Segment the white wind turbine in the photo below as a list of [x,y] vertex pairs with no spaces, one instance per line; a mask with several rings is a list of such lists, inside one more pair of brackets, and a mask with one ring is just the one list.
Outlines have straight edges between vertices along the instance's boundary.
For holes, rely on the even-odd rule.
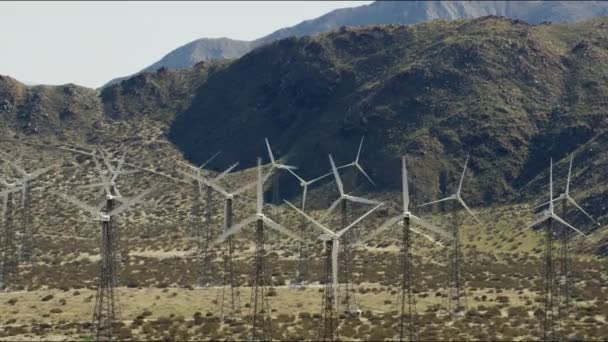
[[265,142],[267,149],[267,150],[272,167],[277,169],[290,170],[297,169],[297,167],[284,164],[276,162],[268,139],[266,138],[265,137]]
[[348,202],[361,203],[363,204],[376,205],[380,203],[377,201],[371,200],[360,197],[352,196],[346,193],[345,193],[343,184],[340,176],[335,165],[333,158],[331,154],[329,154],[329,158],[332,169],[335,179],[340,195],[340,197],[332,203],[323,218],[324,219],[330,215],[341,202],[344,206]]
[[326,243],[327,253],[331,255],[332,277],[333,301],[333,306],[337,311],[338,307],[338,288],[339,284],[338,275],[338,266],[339,244],[340,239],[351,229],[358,223],[378,208],[384,204],[379,202],[377,205],[346,227],[336,232],[331,230],[308,215],[286,200],[283,201],[294,209],[319,229],[324,232],[319,238]]
[[139,203],[148,195],[157,189],[153,188],[150,188],[131,198],[122,197],[121,204],[117,207],[109,211],[104,211],[106,204],[106,199],[102,200],[96,207],[90,205],[72,196],[60,192],[52,191],[51,193],[69,202],[75,206],[87,212],[92,216],[94,221],[109,222],[113,216],[114,217],[122,213],[127,210],[135,204]]
[[[306,264],[305,257],[306,259],[305,242],[306,236],[305,236],[307,228],[306,219],[302,217],[302,223],[300,228],[300,232],[302,239],[300,243],[299,252],[298,279],[300,282],[300,284],[303,284],[306,271]],[[332,172],[328,173],[324,175],[308,181],[306,181],[295,173],[295,172],[290,169],[288,171],[295,177],[299,180],[302,191],[301,210],[306,213],[306,202],[308,190],[309,186],[323,179],[328,176],[332,175]]]
[[21,252],[24,259],[28,262],[31,257],[32,251],[32,229],[31,204],[31,188],[30,183],[42,175],[48,172],[59,165],[51,165],[34,171],[30,173],[28,172],[15,161],[11,160],[10,156],[1,151],[0,153],[1,158],[20,174],[21,177],[15,182],[21,186],[21,204],[23,212],[23,233],[22,248]]
[[357,244],[360,245],[374,238],[401,220],[403,220],[403,225],[411,231],[424,237],[430,241],[442,247],[445,246],[444,245],[431,236],[410,226],[410,221],[431,232],[448,240],[453,239],[448,233],[435,227],[431,224],[411,213],[409,209],[410,198],[409,197],[409,188],[407,178],[407,172],[405,156],[402,156],[402,201],[403,205],[402,212],[388,220],[378,228],[373,231],[364,238],[358,241]]
[[261,158],[258,158],[257,174],[256,191],[256,213],[253,215],[246,218],[239,223],[228,228],[215,242],[218,243],[235,234],[250,224],[254,222],[265,224],[278,232],[288,236],[296,240],[300,240],[300,237],[285,228],[268,217],[263,212],[264,203],[263,190],[263,186],[264,182],[272,172],[272,170],[265,176],[263,176],[262,171]]
[[554,220],[571,229],[580,235],[592,241],[592,239],[581,231],[571,225],[558,216],[554,211],[554,206],[553,202],[556,200],[553,197],[552,158],[550,164],[550,170],[549,199],[549,208],[543,211],[541,217],[526,227],[527,228],[531,228],[540,224],[548,220]]
[[464,165],[463,169],[459,183],[456,193],[453,194],[445,198],[435,201],[430,202],[420,205],[421,207],[446,201],[450,201],[454,200],[458,202],[464,209],[468,211],[471,216],[479,223],[481,224],[481,221],[477,217],[471,210],[464,201],[461,196],[462,187],[465,174],[469,158],[467,155]]
[[364,175],[372,185],[376,185],[373,181],[369,176],[364,170],[360,163],[359,164],[360,156],[364,139],[364,136],[362,136],[359,146],[357,154],[355,160],[352,162],[338,167],[338,169],[346,168],[350,167],[354,167]]
[[[573,154],[571,154],[570,159],[568,173],[566,186],[565,191],[558,196],[558,197],[553,199],[552,202],[564,201],[571,204],[575,207],[596,224],[601,225],[586,211],[571,197],[570,192],[570,185],[571,175],[573,160]],[[542,207],[550,203],[549,201],[535,207],[537,208]]]

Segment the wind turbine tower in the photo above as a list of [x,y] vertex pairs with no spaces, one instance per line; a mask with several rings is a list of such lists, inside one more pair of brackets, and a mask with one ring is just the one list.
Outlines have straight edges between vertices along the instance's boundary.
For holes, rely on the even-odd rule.
[[21,178],[17,180],[17,184],[19,184],[21,188],[22,223],[22,234],[21,259],[25,262],[30,262],[33,250],[32,232],[33,226],[33,220],[31,214],[31,183],[36,179],[49,171],[57,165],[52,165],[29,173],[16,161],[12,160],[10,156],[3,152],[0,152],[0,157],[20,174]]
[[401,213],[389,219],[377,229],[373,231],[356,244],[359,245],[374,238],[400,221],[402,222],[401,251],[401,289],[398,300],[400,311],[399,341],[412,341],[419,340],[419,334],[417,322],[416,304],[414,291],[414,285],[413,268],[411,246],[411,232],[419,234],[428,239],[432,242],[442,247],[445,247],[431,236],[412,227],[411,224],[413,223],[436,235],[446,240],[452,240],[452,236],[411,213],[409,209],[410,199],[405,155],[401,158],[402,168],[402,201],[403,205]]
[[[545,253],[543,266],[544,280],[543,297],[544,309],[542,323],[542,341],[556,340],[555,332],[556,318],[556,306],[555,271],[555,267],[553,257],[553,236],[555,233],[553,227],[554,221],[564,226],[564,229],[569,229],[591,241],[593,241],[585,234],[565,221],[554,212],[554,203],[557,199],[553,199],[553,185],[552,158],[550,162],[549,202],[548,200],[549,208],[543,212],[541,217],[526,228],[531,228],[546,222],[545,237]],[[566,199],[571,198],[569,195],[569,185],[566,189],[567,195],[562,194]]]
[[151,188],[132,198],[121,197],[121,203],[118,207],[111,196],[107,196],[105,200],[101,201],[97,207],[92,207],[76,198],[59,192],[52,192],[56,195],[77,207],[90,213],[95,221],[101,222],[101,228],[100,271],[93,317],[93,324],[95,337],[96,341],[111,341],[116,339],[114,326],[119,315],[118,304],[118,294],[115,290],[117,285],[116,266],[117,259],[115,253],[116,238],[113,231],[112,218],[120,214],[128,209],[135,204],[140,202],[155,189]]
[[3,233],[1,237],[2,259],[0,279],[0,291],[8,288],[18,281],[19,275],[18,269],[19,259],[19,254],[15,239],[14,220],[14,201],[13,194],[21,191],[21,188],[13,184],[9,184],[3,178],[2,180],[3,184],[8,188],[0,192],[2,199],[2,223]]
[[[344,287],[344,296],[346,308],[345,312],[350,313],[356,310],[356,303],[354,297],[354,292],[352,288],[352,266],[354,236],[353,231],[349,229],[345,237],[344,242],[341,246],[342,260],[344,260],[342,267],[343,277],[345,278]],[[338,199],[333,202],[323,218],[328,217],[338,205],[341,205],[341,221],[340,225],[341,229],[345,229],[348,225],[347,206],[348,202],[370,205],[378,205],[380,202],[350,195],[345,192],[342,180],[334,162],[332,155],[330,153],[329,158],[334,176],[340,195]]]
[[[236,319],[240,305],[240,297],[233,258],[234,252],[234,241],[232,236],[228,236],[223,242],[223,275],[221,287],[218,292],[217,305],[220,318],[225,319],[232,320]],[[208,189],[213,189],[224,197],[223,229],[222,233],[226,233],[233,223],[233,201],[235,197],[241,194],[256,184],[255,182],[242,187],[235,191],[229,192],[223,187],[219,185],[219,181],[223,178],[239,164],[235,163],[218,176],[213,179],[208,179],[200,174],[194,175],[178,171],[186,176],[191,178],[200,183],[206,185]],[[204,242],[203,247],[205,248],[201,268],[201,286],[206,287],[210,285],[213,277],[211,270],[211,266],[209,242]],[[208,231],[208,236],[211,240],[211,231]],[[226,297],[226,291],[230,293]]]
[[[464,311],[466,304],[466,291],[463,286],[461,279],[462,255],[460,240],[460,227],[457,209],[458,204],[464,208],[473,218],[476,222],[481,223],[474,213],[470,209],[462,198],[461,194],[463,182],[466,172],[469,156],[467,156],[464,165],[457,190],[454,194],[439,200],[423,204],[420,207],[442,202],[450,201],[454,201],[452,221],[453,227],[452,234],[452,244],[450,253],[448,301],[448,312],[458,314]],[[464,304],[462,299],[464,299]]]
[[[303,216],[300,223],[300,234],[301,240],[299,246],[298,269],[296,279],[296,284],[300,286],[304,286],[308,273],[308,250],[307,246],[308,236],[308,222]],[[302,190],[301,211],[306,213],[306,201],[309,186],[333,174],[331,172],[309,181],[306,181],[295,173],[292,169],[287,169],[291,174],[299,180]]]
[[218,242],[224,241],[228,237],[235,234],[247,226],[255,222],[255,254],[253,268],[252,287],[250,309],[251,329],[251,340],[256,341],[266,341],[271,340],[272,336],[271,328],[270,307],[268,298],[267,279],[270,275],[266,268],[265,256],[266,257],[264,228],[266,226],[280,233],[296,240],[300,240],[299,236],[291,232],[265,215],[263,212],[264,203],[263,192],[263,185],[265,181],[271,174],[273,170],[271,169],[268,175],[264,177],[262,173],[261,157],[257,159],[257,174],[256,191],[257,195],[256,204],[256,213],[230,228],[219,237]]
[[328,341],[334,341],[338,339],[339,299],[339,263],[340,241],[343,236],[357,224],[381,206],[383,203],[378,204],[363,215],[358,218],[349,225],[335,232],[320,223],[299,209],[289,202],[285,200],[286,203],[324,233],[318,237],[324,243],[326,252],[325,256],[324,273],[323,279],[324,283],[322,306],[322,311],[323,323],[320,327],[319,334],[319,340]]

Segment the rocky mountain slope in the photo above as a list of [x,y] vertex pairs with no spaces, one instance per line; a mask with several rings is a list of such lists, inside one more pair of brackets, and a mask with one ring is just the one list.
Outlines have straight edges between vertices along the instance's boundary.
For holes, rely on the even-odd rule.
[[[361,191],[383,192],[399,184],[398,156],[407,153],[418,201],[436,198],[443,191],[453,189],[467,153],[471,154],[464,195],[474,205],[487,205],[506,200],[530,200],[545,197],[549,156],[557,160],[556,179],[562,181],[569,152],[577,152],[574,185],[582,205],[595,215],[603,214],[606,187],[602,183],[607,122],[605,112],[608,21],[602,18],[578,24],[538,25],[494,17],[470,20],[436,21],[410,26],[391,25],[344,29],[312,37],[288,38],[260,48],[233,62],[203,62],[188,70],[148,72],[98,92],[73,86],[49,87],[26,87],[5,76],[0,81],[2,127],[11,130],[6,135],[27,134],[27,140],[90,144],[121,141],[139,146],[139,156],[152,168],[164,164],[155,151],[173,159],[178,150],[197,164],[219,149],[223,151],[212,167],[218,169],[239,160],[241,169],[253,166],[256,156],[266,156],[262,138],[269,137],[276,154],[301,167],[302,177],[311,178],[329,170],[327,153],[333,153],[339,164],[354,160],[360,136],[366,135],[362,162],[378,186],[364,185]],[[299,187],[286,181],[286,193]]]
[[[238,58],[256,47],[281,39],[293,36],[303,36],[332,31],[344,26],[354,26],[388,24],[409,24],[438,19],[452,20],[466,18],[475,18],[491,15],[523,20],[529,23],[554,22],[571,22],[584,20],[599,16],[608,15],[608,3],[601,1],[377,1],[369,5],[335,10],[318,18],[305,21],[296,25],[279,30],[253,41],[238,41],[224,38],[218,39],[198,39],[174,50],[157,62],[141,71],[153,71],[162,67],[175,68],[187,68],[200,61]],[[124,78],[109,81],[114,84]]]

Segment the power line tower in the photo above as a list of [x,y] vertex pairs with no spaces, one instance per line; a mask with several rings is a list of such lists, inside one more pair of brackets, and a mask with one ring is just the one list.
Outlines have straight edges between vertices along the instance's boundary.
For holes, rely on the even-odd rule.
[[335,301],[334,296],[338,291],[334,291],[333,284],[334,283],[332,275],[332,248],[333,242],[331,238],[324,241],[325,245],[325,252],[326,252],[324,264],[323,286],[322,309],[322,317],[323,321],[318,332],[318,339],[321,341],[335,341],[338,337],[338,322],[339,324],[337,309],[334,305]]

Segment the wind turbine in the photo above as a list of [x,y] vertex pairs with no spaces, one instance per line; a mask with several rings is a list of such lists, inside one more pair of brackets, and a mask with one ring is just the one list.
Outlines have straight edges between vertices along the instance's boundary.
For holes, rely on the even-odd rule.
[[[224,243],[223,260],[224,258],[222,284],[218,297],[221,297],[217,304],[221,318],[226,317],[231,320],[235,319],[237,313],[240,300],[233,256],[234,252],[234,242],[232,237],[228,237]],[[212,189],[219,193],[224,199],[223,226],[222,232],[226,233],[233,223],[233,202],[235,197],[240,195],[256,184],[255,182],[246,185],[233,191],[229,191],[220,185],[219,181],[223,178],[239,164],[235,163],[213,179],[205,178],[198,169],[195,174],[188,173],[178,170],[178,172],[187,177],[192,179],[200,184],[206,185],[208,192],[208,205],[210,205],[209,198],[209,194]],[[210,281],[214,276],[211,270],[211,262],[209,252],[210,247],[209,244],[212,237],[211,227],[209,227],[206,238],[202,246],[202,251],[203,255],[201,269],[201,285],[205,287],[210,285]],[[229,306],[228,313],[224,316],[224,307],[226,287],[229,287]]]
[[114,337],[114,330],[113,326],[117,316],[115,298],[118,299],[114,292],[117,285],[116,268],[116,258],[114,253],[115,241],[112,224],[112,218],[124,212],[134,205],[142,201],[144,197],[157,189],[150,188],[131,198],[122,197],[120,206],[114,208],[112,199],[103,200],[100,204],[95,207],[89,205],[72,196],[57,192],[52,193],[79,208],[87,212],[92,216],[93,220],[101,222],[101,245],[100,272],[93,318],[93,325],[95,328],[96,340],[111,341]]
[[[571,154],[570,159],[567,179],[565,191],[551,201],[554,202],[563,201],[563,214],[565,214],[566,207],[568,203],[569,203],[575,207],[593,222],[598,225],[601,225],[586,211],[571,197],[570,192],[570,185],[571,175],[573,160],[573,154]],[[536,208],[545,206],[550,203],[548,201],[536,207]]]
[[[192,219],[191,235],[197,239],[197,246],[199,251],[207,250],[203,247],[203,242],[205,245],[209,241],[212,227],[211,221],[213,217],[212,210],[213,209],[212,202],[212,188],[208,186],[206,188],[206,209],[204,215],[204,225],[201,224],[201,199],[203,196],[203,185],[200,180],[194,179],[192,181],[194,198],[191,211]],[[205,166],[218,156],[220,153],[219,151],[199,166],[194,166],[190,164],[179,161],[179,163],[191,169],[196,176],[201,176],[201,172]]]
[[[347,206],[348,202],[359,203],[371,205],[377,205],[380,203],[376,201],[350,195],[345,193],[342,180],[334,162],[332,155],[329,153],[329,158],[334,176],[340,195],[338,199],[333,202],[323,218],[324,219],[330,215],[337,206],[341,204],[341,228],[345,228],[348,224],[348,208]],[[350,309],[350,301],[354,294],[351,288],[349,287],[351,283],[350,280],[352,273],[352,263],[345,263],[343,272],[346,278],[346,285],[345,292],[346,304]],[[348,233],[342,246],[344,256],[346,260],[352,258],[352,241],[355,235],[355,230],[353,229],[348,231]]]
[[31,259],[33,245],[32,238],[33,220],[31,214],[31,190],[30,183],[39,177],[57,166],[58,165],[53,165],[36,170],[30,173],[28,172],[16,162],[11,159],[10,156],[3,152],[0,152],[0,157],[20,174],[21,178],[17,180],[17,183],[21,185],[21,204],[23,212],[22,213],[22,229],[23,233],[22,240],[22,247],[21,254],[24,261],[29,262]]
[[262,170],[261,158],[257,158],[256,207],[256,213],[246,218],[239,223],[231,227],[218,238],[215,242],[222,242],[227,238],[237,233],[247,226],[254,222],[256,223],[255,234],[256,250],[254,262],[254,274],[252,290],[252,297],[251,310],[253,310],[252,319],[252,340],[268,340],[271,338],[270,333],[270,318],[269,314],[270,310],[268,300],[266,286],[265,271],[264,227],[266,226],[280,233],[299,241],[300,237],[285,228],[265,215],[263,211],[264,204],[263,189],[264,180],[272,173],[272,169],[265,178],[263,175]]
[[415,321],[415,295],[413,291],[413,269],[411,253],[411,231],[419,234],[436,244],[443,246],[433,238],[422,232],[411,228],[411,222],[412,222],[433,233],[441,236],[449,240],[453,239],[447,233],[435,227],[429,223],[411,213],[409,209],[410,200],[409,195],[409,189],[407,177],[406,159],[403,155],[401,159],[402,169],[402,201],[403,205],[402,212],[395,216],[389,219],[377,229],[358,242],[358,245],[370,240],[394,225],[398,222],[402,221],[402,267],[401,291],[400,296],[401,304],[400,341],[403,341],[407,333],[410,341],[418,339],[418,333]]
[[[265,138],[265,143],[271,164],[271,168],[281,171],[280,170],[289,171],[297,169],[297,167],[280,163],[276,161],[269,142],[268,138]],[[278,206],[280,199],[280,191],[279,193],[280,177],[281,176],[280,172],[276,172],[273,177],[272,182],[272,203]],[[276,214],[277,207],[274,213]]]
[[337,168],[340,169],[345,168],[352,167],[356,168],[359,172],[363,174],[372,185],[376,185],[375,184],[368,174],[366,173],[360,163],[359,163],[362,147],[364,140],[364,136],[362,136],[357,153],[355,160],[353,162],[343,165]]
[[[544,282],[544,302],[545,306],[542,330],[543,340],[554,339],[554,326],[555,322],[554,311],[555,310],[553,301],[554,291],[553,257],[552,253],[553,245],[553,220],[570,229],[589,240],[594,241],[582,232],[565,221],[554,212],[553,183],[552,160],[551,158],[550,165],[549,200],[549,208],[543,211],[541,217],[526,227],[528,229],[539,225],[542,223],[547,222],[545,233],[546,237],[546,242],[544,272],[545,277]],[[567,193],[570,188],[567,185]]]
[[[303,241],[300,241],[299,252],[299,258],[297,279],[296,281],[299,285],[303,285],[305,276],[306,278],[307,268],[306,261],[307,257],[306,244],[305,240],[307,239],[306,233],[307,229],[307,221],[303,216],[300,227],[300,235]],[[289,169],[288,170],[291,174],[299,180],[302,191],[301,210],[306,213],[306,202],[308,190],[309,186],[327,177],[328,176],[332,175],[332,172],[326,174],[311,180],[306,181],[295,173],[293,170]]]
[[357,224],[381,206],[384,204],[380,203],[354,221],[349,225],[336,232],[333,231],[311,217],[286,200],[283,201],[323,232],[320,236],[320,240],[324,241],[326,249],[326,265],[331,267],[331,271],[325,285],[324,296],[324,313],[331,312],[331,315],[325,314],[324,317],[323,338],[334,338],[335,329],[333,321],[333,312],[338,310],[339,305],[338,296],[338,288],[339,284],[338,275],[338,262],[340,239]]
[[[460,266],[462,259],[460,241],[460,232],[457,213],[454,206],[453,217],[452,257],[450,259],[450,292],[448,295],[448,310],[452,310],[452,301],[456,298],[455,314],[461,310],[461,293]],[[447,201],[455,201],[461,205],[474,219],[476,221],[481,224],[481,222],[470,209],[462,198],[461,194],[463,182],[465,175],[468,162],[470,156],[467,155],[456,193],[453,194],[445,198],[420,205],[420,207]],[[464,296],[466,302],[466,292],[462,291]],[[455,295],[452,295],[451,291],[455,291]]]
[[2,198],[2,212],[1,223],[3,228],[2,245],[2,256],[0,272],[0,290],[5,289],[13,283],[17,281],[18,277],[18,260],[19,255],[17,247],[15,244],[15,233],[13,223],[13,194],[21,192],[21,188],[17,185],[8,183],[5,179],[1,178],[2,183],[7,189],[1,191],[0,195]]
[[362,204],[375,205],[379,204],[379,202],[372,200],[367,199],[360,197],[352,196],[346,193],[345,194],[343,183],[335,165],[333,158],[331,154],[329,154],[329,158],[332,169],[335,179],[340,195],[340,197],[332,203],[323,218],[324,219],[329,216],[338,205],[341,204],[343,205],[343,211],[345,210],[347,202],[362,203]]

